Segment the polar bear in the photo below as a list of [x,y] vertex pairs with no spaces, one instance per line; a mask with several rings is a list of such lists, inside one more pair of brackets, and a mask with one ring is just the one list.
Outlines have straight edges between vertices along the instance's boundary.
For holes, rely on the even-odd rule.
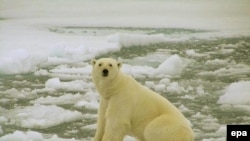
[[93,141],[122,141],[127,134],[136,138],[140,141],[194,141],[194,135],[189,123],[181,112],[165,98],[151,90],[143,86],[130,76],[120,71],[122,63],[110,58],[103,58],[98,60],[92,60],[92,79],[100,96],[100,106],[98,111],[97,130]]

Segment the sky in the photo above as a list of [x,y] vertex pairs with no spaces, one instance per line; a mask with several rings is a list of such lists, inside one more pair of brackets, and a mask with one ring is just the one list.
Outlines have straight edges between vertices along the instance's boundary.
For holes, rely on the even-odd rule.
[[250,0],[155,0],[123,0],[119,1],[111,0],[55,0],[20,0],[0,0],[0,18],[5,19],[30,19],[29,23],[68,26],[103,26],[148,27],[159,27],[182,28],[187,28],[221,30],[243,30],[250,29]]

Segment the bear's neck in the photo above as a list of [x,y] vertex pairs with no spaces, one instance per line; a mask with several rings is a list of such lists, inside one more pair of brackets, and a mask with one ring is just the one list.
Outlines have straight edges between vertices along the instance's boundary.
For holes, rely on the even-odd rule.
[[98,84],[97,88],[99,92],[100,95],[105,99],[109,99],[110,97],[119,93],[125,85],[124,81],[126,76],[126,75],[120,72],[119,72],[115,78],[113,79],[102,80],[98,82]]

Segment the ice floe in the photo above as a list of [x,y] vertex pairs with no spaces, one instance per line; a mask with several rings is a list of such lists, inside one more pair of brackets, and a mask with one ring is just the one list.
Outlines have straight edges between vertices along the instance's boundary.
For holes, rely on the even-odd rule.
[[51,78],[46,81],[45,86],[47,88],[55,89],[56,90],[73,91],[79,92],[80,91],[86,91],[86,89],[93,88],[93,84],[92,83],[88,83],[82,80],[77,80],[66,82],[61,82],[59,78]]
[[246,105],[250,105],[250,81],[238,81],[240,82],[235,82],[230,84],[226,89],[225,94],[220,97],[218,101],[219,104],[235,104],[242,105],[240,104]]
[[107,39],[109,42],[113,42],[118,44],[122,46],[123,47],[141,46],[147,46],[153,44],[165,42],[167,41],[165,36],[163,34],[149,35],[141,34],[143,35],[127,34],[120,34],[116,33],[118,34],[111,35],[107,37]]
[[30,103],[35,104],[51,105],[55,104],[56,105],[74,104],[75,103],[84,97],[82,96],[84,95],[77,93],[79,94],[63,94],[62,96],[56,97],[49,96],[45,97],[41,97],[35,100],[30,102]]
[[14,120],[18,126],[26,128],[35,129],[43,129],[59,125],[63,123],[75,121],[80,120],[83,118],[83,114],[77,111],[72,111],[64,109],[55,105],[47,105],[49,106],[41,105],[32,105],[34,106],[29,106],[19,109],[17,109],[12,112],[11,113],[9,119],[10,117],[12,121]]
[[156,68],[153,74],[156,75],[170,75],[174,76],[179,75],[181,74],[183,69],[185,65],[180,56],[178,55],[173,55],[167,59],[161,64]]
[[17,130],[17,131],[14,132],[3,136],[1,138],[0,136],[0,141],[79,141],[73,138],[71,139],[66,139],[60,138],[56,135],[54,135],[51,137],[47,137],[41,133],[34,131],[29,131],[25,132]]

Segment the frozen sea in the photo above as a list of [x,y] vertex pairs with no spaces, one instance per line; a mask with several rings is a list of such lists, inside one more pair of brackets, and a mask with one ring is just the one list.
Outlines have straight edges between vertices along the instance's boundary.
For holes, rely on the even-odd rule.
[[[250,124],[250,2],[243,0],[236,2],[232,0],[210,1],[200,1],[192,0],[188,2],[178,1],[123,1],[119,2],[113,1],[85,1],[76,0],[69,2],[65,0],[51,2],[47,0],[43,1],[31,1],[25,0],[21,2],[17,0],[10,1],[2,0],[0,5],[0,141],[90,141],[94,135],[96,127],[97,112],[99,104],[99,97],[90,76],[91,69],[90,60],[94,58],[111,57],[123,62],[122,71],[133,76],[136,80],[170,100],[186,117],[191,122],[196,141],[226,141],[226,124]],[[126,136],[125,141],[135,141],[132,137]]]

